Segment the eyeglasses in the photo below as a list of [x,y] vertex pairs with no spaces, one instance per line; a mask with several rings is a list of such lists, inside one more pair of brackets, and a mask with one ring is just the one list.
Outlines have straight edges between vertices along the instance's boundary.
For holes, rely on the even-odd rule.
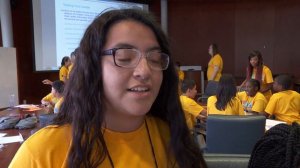
[[[119,67],[128,68],[135,68],[139,63],[143,54],[142,53],[142,52],[136,49],[132,48],[114,48],[103,51],[101,55],[103,56],[108,55],[113,55],[115,65]],[[165,54],[158,50],[154,50],[146,53],[145,56],[146,59],[148,64],[152,69],[157,70],[165,70],[168,68],[169,62],[169,55]]]

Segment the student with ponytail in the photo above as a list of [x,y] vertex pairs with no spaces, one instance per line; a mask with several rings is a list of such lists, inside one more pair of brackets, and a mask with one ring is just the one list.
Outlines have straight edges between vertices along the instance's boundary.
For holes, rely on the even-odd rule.
[[248,167],[249,168],[300,168],[300,126],[296,123],[291,124],[293,125],[280,124],[273,127],[268,131],[265,134],[256,144],[252,152]]

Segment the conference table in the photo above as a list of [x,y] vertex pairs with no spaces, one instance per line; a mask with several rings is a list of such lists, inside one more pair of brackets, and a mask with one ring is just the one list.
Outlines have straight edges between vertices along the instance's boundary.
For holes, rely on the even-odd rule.
[[[15,154],[21,145],[21,143],[19,142],[16,142],[12,143],[4,144],[2,148],[0,148],[0,167],[8,167]],[[44,113],[43,109],[36,110],[34,111],[30,111],[19,108],[14,108],[12,109],[7,109],[0,111],[0,117],[9,116],[18,116],[21,118],[23,118],[26,114],[30,114],[31,113],[37,116],[37,118],[38,118],[40,114]],[[24,140],[25,140],[35,132],[41,128],[39,121],[36,125],[36,127],[29,129],[24,129],[20,130],[18,129],[14,129],[0,130],[0,133],[6,133],[5,137],[10,136],[16,136],[20,134],[21,134]]]

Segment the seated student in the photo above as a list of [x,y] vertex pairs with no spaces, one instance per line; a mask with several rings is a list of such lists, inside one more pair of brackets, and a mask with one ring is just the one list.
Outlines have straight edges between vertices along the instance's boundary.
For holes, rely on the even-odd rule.
[[259,92],[260,88],[260,84],[258,80],[254,79],[249,79],[246,83],[246,88],[245,86],[246,91],[240,92],[238,92],[237,96],[241,101],[245,112],[254,114],[258,114],[264,112],[265,108],[267,104],[267,100],[262,93]]
[[195,97],[197,93],[196,84],[194,80],[188,79],[184,79],[181,86],[182,95],[180,97],[181,104],[183,109],[185,113],[186,122],[188,126],[189,129],[192,130],[194,126],[195,122],[194,124],[195,118],[197,118],[204,122],[206,118],[206,110],[194,100]]
[[265,134],[256,144],[252,152],[251,157],[249,161],[248,168],[300,168],[300,126],[294,122],[292,125],[280,124],[273,127],[268,131]]
[[52,82],[52,88],[51,93],[44,97],[41,102],[42,102],[42,104],[46,105],[48,109],[48,113],[51,113],[53,108],[54,113],[58,113],[60,106],[63,100],[63,98],[64,82],[62,81],[59,80]]
[[[69,77],[70,70],[69,69],[69,68],[72,64],[71,60],[68,56],[64,56],[66,57],[63,57],[61,62],[61,66],[59,70],[59,80],[64,81],[62,82],[66,82]],[[52,85],[53,82],[51,80],[47,79],[46,79],[42,81],[43,84]]]
[[58,102],[55,104],[54,109],[54,113],[58,113],[61,105],[63,101],[63,96],[64,86],[64,82],[59,80],[55,81],[54,81],[52,85],[52,87],[55,91],[54,90],[54,95],[57,99],[58,97]]
[[240,101],[236,96],[237,91],[234,78],[233,76],[228,74],[225,74],[221,76],[217,89],[216,94],[215,96],[211,96],[208,98],[207,105],[207,111],[208,115],[210,114],[231,115],[245,115],[242,105]]
[[273,94],[270,99],[265,110],[265,116],[268,117],[273,114],[277,120],[284,121],[291,125],[292,122],[296,122],[300,123],[300,94],[295,91],[291,90],[292,85],[293,83],[291,77],[288,75],[280,75],[275,78],[275,82],[273,84],[273,88],[277,93]]

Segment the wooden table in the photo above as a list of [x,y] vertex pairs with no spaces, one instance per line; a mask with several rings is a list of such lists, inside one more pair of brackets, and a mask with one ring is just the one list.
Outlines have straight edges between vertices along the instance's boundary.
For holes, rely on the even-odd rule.
[[[15,143],[13,143],[5,144],[4,147],[0,149],[0,167],[8,167],[15,154],[21,145],[21,143],[17,142]],[[36,127],[31,129],[26,129],[22,130],[14,129],[0,130],[1,133],[7,133],[6,137],[7,136],[15,136],[20,134],[18,133],[22,134],[22,135],[24,139],[25,140],[35,132],[41,128],[39,122]],[[0,117],[7,116],[15,115],[22,114],[22,110],[17,108],[15,109],[10,110],[6,109],[7,110],[0,111]],[[19,116],[22,117],[21,115]]]

